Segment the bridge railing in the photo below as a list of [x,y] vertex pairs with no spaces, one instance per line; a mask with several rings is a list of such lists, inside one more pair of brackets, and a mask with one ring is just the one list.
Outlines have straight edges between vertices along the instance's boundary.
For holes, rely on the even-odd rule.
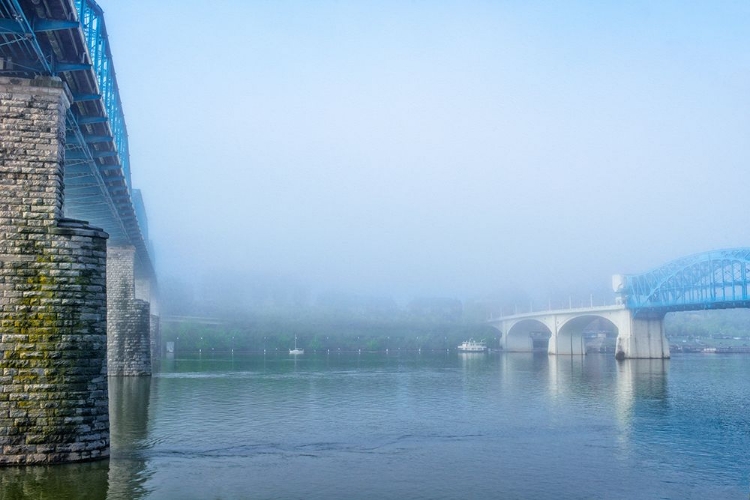
[[523,317],[566,312],[581,312],[595,310],[602,310],[617,309],[625,307],[623,303],[616,300],[598,299],[597,301],[593,296],[586,300],[572,300],[561,302],[554,302],[550,301],[542,307],[537,307],[532,303],[522,307],[517,306],[500,308],[499,312],[493,311],[487,319],[489,321],[514,317]]

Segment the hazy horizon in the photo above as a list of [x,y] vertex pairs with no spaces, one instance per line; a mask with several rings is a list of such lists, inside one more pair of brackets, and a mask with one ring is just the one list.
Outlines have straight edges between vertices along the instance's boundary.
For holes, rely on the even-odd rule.
[[315,290],[401,298],[423,296],[481,297],[513,291],[538,299],[609,290],[612,274],[642,272],[684,255],[719,248],[748,246],[744,177],[750,155],[747,132],[750,121],[750,5],[738,2],[632,2],[622,6],[596,2],[303,2],[118,2],[102,0],[129,133],[133,186],[143,190],[159,276],[198,284],[212,277],[258,276],[298,283]]

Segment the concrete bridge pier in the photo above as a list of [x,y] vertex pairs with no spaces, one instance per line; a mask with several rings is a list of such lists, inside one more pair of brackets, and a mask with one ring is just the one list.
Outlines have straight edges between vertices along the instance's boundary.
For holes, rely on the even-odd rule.
[[644,318],[634,317],[632,311],[626,310],[626,315],[618,326],[618,335],[616,345],[616,358],[619,360],[631,358],[644,359],[665,359],[670,358],[669,344],[664,331],[663,316],[648,317]]
[[557,331],[550,337],[548,347],[548,354],[555,355],[586,355],[586,346],[582,331],[561,332]]
[[[128,245],[123,246],[109,246],[107,250],[107,372],[109,376],[147,376],[152,374],[151,349],[151,314],[149,301],[136,298],[136,283],[135,272],[136,268],[135,247]],[[140,286],[141,294],[144,286]]]
[[514,335],[510,336],[506,335],[501,335],[501,344],[503,349],[507,352],[533,352],[533,341],[531,335],[527,334],[523,334],[519,335]]
[[22,79],[1,77],[0,82],[0,284],[0,465],[43,464],[98,459],[109,455],[108,391],[106,373],[106,250],[107,234],[83,222],[62,218],[66,113],[72,99],[65,85],[57,78]]

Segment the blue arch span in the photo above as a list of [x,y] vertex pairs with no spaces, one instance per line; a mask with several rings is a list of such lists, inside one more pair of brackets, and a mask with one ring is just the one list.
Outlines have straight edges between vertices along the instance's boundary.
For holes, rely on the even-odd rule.
[[677,311],[750,307],[750,285],[747,280],[750,275],[750,248],[737,248],[711,251],[692,255],[675,260],[642,274],[623,276],[622,287],[618,290],[626,306],[633,311],[634,315],[663,315],[669,312]]

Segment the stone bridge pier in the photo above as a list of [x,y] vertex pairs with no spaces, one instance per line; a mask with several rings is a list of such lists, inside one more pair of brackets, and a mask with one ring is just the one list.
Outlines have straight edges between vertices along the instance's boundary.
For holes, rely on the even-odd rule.
[[64,200],[66,117],[73,99],[66,85],[54,76],[29,79],[0,77],[0,465],[39,464],[91,460],[109,456],[108,376],[151,375],[153,351],[157,358],[160,346],[155,287],[149,272],[140,269],[134,246],[108,244],[109,234],[84,222],[63,217]]
[[158,291],[153,279],[144,273],[136,272],[135,285],[135,298],[149,302],[150,312],[150,336],[150,352],[152,367],[153,368],[157,365],[161,357],[162,341],[161,343],[160,314],[158,295]]
[[[137,376],[152,375],[152,315],[150,301],[150,279],[143,277],[136,278],[136,252],[134,247],[129,245],[121,246],[110,245],[107,250],[107,372],[109,376]],[[153,322],[158,326],[158,317]]]
[[63,161],[65,138],[65,117],[72,98],[63,83],[55,78],[19,79],[2,77],[0,83],[0,277],[0,465],[62,462],[97,459],[109,455],[108,391],[106,374],[107,324],[106,284],[107,234],[82,222],[63,218]]

